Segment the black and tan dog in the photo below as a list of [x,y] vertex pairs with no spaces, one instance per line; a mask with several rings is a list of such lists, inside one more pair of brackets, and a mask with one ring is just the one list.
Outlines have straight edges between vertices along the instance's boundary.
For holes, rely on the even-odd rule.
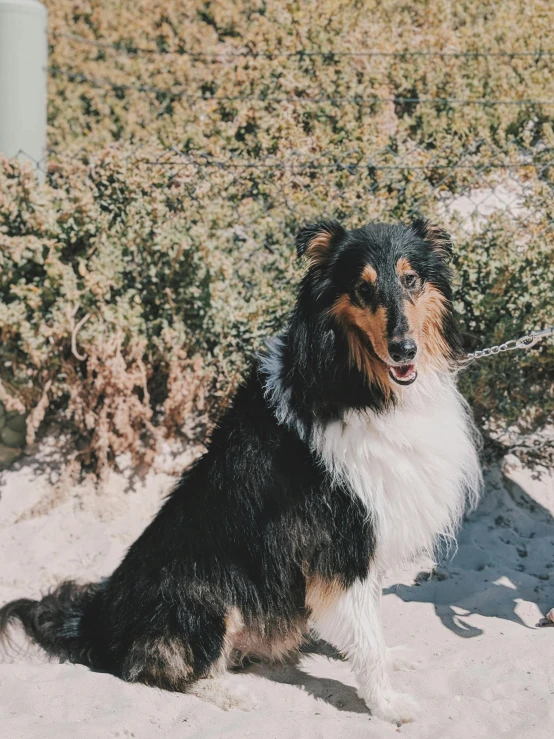
[[412,719],[413,701],[392,689],[387,672],[388,654],[381,631],[379,608],[382,573],[423,551],[432,553],[438,541],[452,538],[468,501],[475,501],[481,481],[469,418],[454,381],[461,346],[453,315],[448,260],[451,244],[444,233],[424,222],[402,225],[371,224],[349,232],[336,222],[325,222],[303,228],[296,243],[308,266],[286,329],[254,367],[212,437],[207,453],[186,471],[159,512],[110,577],[99,583],[81,586],[67,581],[40,601],[21,599],[2,607],[0,628],[16,620],[50,655],[110,672],[124,679],[184,692],[201,678],[211,678],[247,654],[277,659],[298,647],[309,627],[347,656],[358,681],[360,694],[375,714],[394,722]]

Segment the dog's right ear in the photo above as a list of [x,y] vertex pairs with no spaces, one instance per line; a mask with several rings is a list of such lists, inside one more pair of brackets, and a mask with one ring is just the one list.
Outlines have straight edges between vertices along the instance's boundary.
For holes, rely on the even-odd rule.
[[432,224],[429,220],[422,218],[414,218],[411,223],[411,227],[419,237],[423,239],[440,257],[447,261],[452,257],[453,250],[452,241],[447,232],[439,226]]
[[333,246],[339,242],[346,234],[345,229],[336,221],[326,221],[304,226],[298,234],[296,239],[297,253],[299,258],[306,256],[312,264],[321,264],[328,258]]

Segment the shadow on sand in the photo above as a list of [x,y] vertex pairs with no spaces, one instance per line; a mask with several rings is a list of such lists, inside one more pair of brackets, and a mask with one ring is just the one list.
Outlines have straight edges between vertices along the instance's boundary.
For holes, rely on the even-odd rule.
[[271,664],[263,662],[254,663],[239,669],[249,673],[280,684],[287,684],[302,688],[311,696],[324,701],[338,710],[356,713],[371,715],[371,711],[367,707],[364,701],[358,696],[355,688],[336,679],[327,677],[313,676],[303,668],[302,658],[308,656],[317,656],[333,660],[344,661],[344,657],[326,642],[315,639],[310,639],[302,646],[300,653],[290,658],[284,663]]
[[521,601],[534,602],[544,614],[554,605],[554,519],[549,510],[540,504],[515,482],[502,476],[497,469],[488,475],[486,492],[478,509],[467,520],[460,534],[456,554],[450,561],[433,572],[420,572],[413,585],[396,584],[384,590],[384,594],[394,594],[406,602],[430,603],[444,626],[463,639],[481,635],[484,631],[468,622],[467,617],[473,614],[504,619],[514,622],[525,628],[534,628],[535,624],[526,623],[518,613],[518,606]]
[[[394,594],[405,602],[429,603],[444,626],[462,639],[481,636],[484,630],[468,620],[473,615],[505,619],[527,629],[534,629],[536,624],[522,618],[518,611],[519,604],[524,601],[536,604],[544,614],[554,605],[554,518],[550,511],[512,480],[503,477],[498,469],[493,469],[487,476],[487,487],[480,506],[467,520],[460,534],[455,557],[432,572],[420,572],[413,585],[397,584],[383,590],[385,596]],[[310,694],[342,711],[371,714],[354,688],[336,679],[312,676],[303,667],[301,660],[304,655],[318,655],[342,661],[342,656],[324,642],[313,640],[306,645],[296,659],[281,665],[253,664],[245,668],[248,672],[278,683],[300,686]]]

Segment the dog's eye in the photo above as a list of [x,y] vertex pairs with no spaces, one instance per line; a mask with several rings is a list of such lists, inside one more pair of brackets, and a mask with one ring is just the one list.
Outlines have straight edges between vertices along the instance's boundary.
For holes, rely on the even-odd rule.
[[414,272],[406,272],[402,277],[402,283],[407,289],[411,290],[417,287],[418,283],[418,275]]
[[371,287],[369,283],[367,281],[363,281],[359,284],[357,289],[362,298],[366,298],[370,295],[371,291]]

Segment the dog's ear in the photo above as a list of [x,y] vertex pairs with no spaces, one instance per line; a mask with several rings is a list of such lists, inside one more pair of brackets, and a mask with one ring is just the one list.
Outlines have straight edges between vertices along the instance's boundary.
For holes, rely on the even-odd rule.
[[336,221],[324,221],[307,225],[302,228],[296,237],[297,254],[299,258],[305,255],[309,259],[311,263],[318,264],[325,262],[334,246],[342,240],[346,233],[345,229]]
[[429,244],[429,246],[439,254],[443,258],[448,260],[452,257],[453,249],[451,238],[445,230],[438,226],[431,223],[427,220],[422,218],[417,218],[412,221],[410,225],[417,235]]

